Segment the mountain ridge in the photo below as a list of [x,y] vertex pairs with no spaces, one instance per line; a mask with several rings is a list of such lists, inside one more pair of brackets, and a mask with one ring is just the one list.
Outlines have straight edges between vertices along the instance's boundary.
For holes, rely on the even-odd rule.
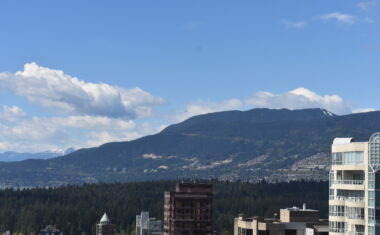
[[[65,156],[39,161],[27,161],[11,163],[0,163],[0,179],[3,187],[8,185],[37,186],[100,182],[152,180],[161,179],[196,178],[218,178],[222,180],[233,180],[242,179],[250,181],[257,181],[263,179],[271,181],[285,181],[303,179],[311,179],[316,180],[327,179],[330,162],[330,147],[334,137],[353,137],[358,140],[367,141],[372,133],[380,130],[380,112],[362,113],[338,116],[321,109],[287,110],[256,109],[247,111],[230,111],[196,116],[185,121],[168,127],[159,133],[137,139],[132,141],[108,143],[95,148],[81,149]],[[13,173],[13,177],[8,176]]]

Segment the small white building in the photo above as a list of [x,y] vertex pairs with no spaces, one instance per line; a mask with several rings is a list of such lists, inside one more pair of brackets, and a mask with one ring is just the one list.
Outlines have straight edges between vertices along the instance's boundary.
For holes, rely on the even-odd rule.
[[140,215],[136,215],[136,235],[159,235],[163,234],[163,228],[162,230],[163,225],[161,220],[157,220],[156,218],[149,218],[149,212],[143,211],[142,211]]

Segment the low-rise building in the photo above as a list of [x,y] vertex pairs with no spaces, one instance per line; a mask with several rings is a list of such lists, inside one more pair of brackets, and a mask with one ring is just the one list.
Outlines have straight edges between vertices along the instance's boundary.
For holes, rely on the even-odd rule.
[[46,228],[41,230],[39,234],[40,235],[62,235],[62,234],[59,229],[57,229],[50,225],[49,225],[47,226],[46,227]]
[[319,210],[306,209],[306,204],[302,209],[295,207],[283,209],[280,210],[280,218],[270,218],[264,219],[258,216],[247,218],[242,214],[239,215],[239,217],[235,218],[234,225],[234,235],[328,235],[328,220],[323,220],[319,219]]
[[136,216],[136,235],[159,235],[163,234],[163,225],[162,221],[155,218],[150,218],[149,216],[149,212],[143,211],[142,210],[141,214]]

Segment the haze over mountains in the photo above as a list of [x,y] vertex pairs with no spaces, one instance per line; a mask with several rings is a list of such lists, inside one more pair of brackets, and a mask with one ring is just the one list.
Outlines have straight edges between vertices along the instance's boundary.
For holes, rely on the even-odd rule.
[[352,136],[359,141],[367,141],[372,133],[380,130],[380,112],[361,113],[339,116],[322,109],[289,110],[254,109],[247,111],[231,111],[214,113],[196,116],[177,124],[169,126],[160,133],[131,141],[105,144],[96,148],[81,149],[65,156],[44,160],[29,160],[18,162],[0,163],[0,180],[2,187],[13,186],[25,187],[95,182],[128,181],[185,178],[217,178],[225,180],[233,180],[240,179],[254,181],[265,179],[271,181],[283,181],[299,179],[327,179],[330,162],[330,147],[334,137]]
[[75,149],[73,148],[67,148],[69,149],[61,150],[54,150],[42,152],[34,153],[29,153],[27,152],[21,153],[9,151],[8,152],[0,153],[0,162],[9,162],[20,161],[30,159],[49,159],[55,157],[62,156],[66,155],[75,151]]

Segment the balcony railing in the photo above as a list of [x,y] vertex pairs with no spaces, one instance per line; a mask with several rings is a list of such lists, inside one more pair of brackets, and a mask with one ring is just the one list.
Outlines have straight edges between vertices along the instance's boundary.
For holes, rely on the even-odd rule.
[[335,180],[331,183],[336,184],[343,184],[356,185],[360,185],[364,184],[364,180]]
[[355,232],[349,231],[348,234],[351,235],[364,235],[364,232]]
[[364,163],[364,161],[362,160],[347,161],[343,162],[338,160],[333,160],[332,163],[332,165],[363,165]]
[[331,232],[340,233],[344,233],[347,231],[343,228],[330,228],[329,231]]
[[364,197],[353,197],[337,196],[329,196],[329,200],[337,200],[342,201],[357,202],[364,202]]
[[347,197],[347,200],[350,202],[364,202],[364,197]]

